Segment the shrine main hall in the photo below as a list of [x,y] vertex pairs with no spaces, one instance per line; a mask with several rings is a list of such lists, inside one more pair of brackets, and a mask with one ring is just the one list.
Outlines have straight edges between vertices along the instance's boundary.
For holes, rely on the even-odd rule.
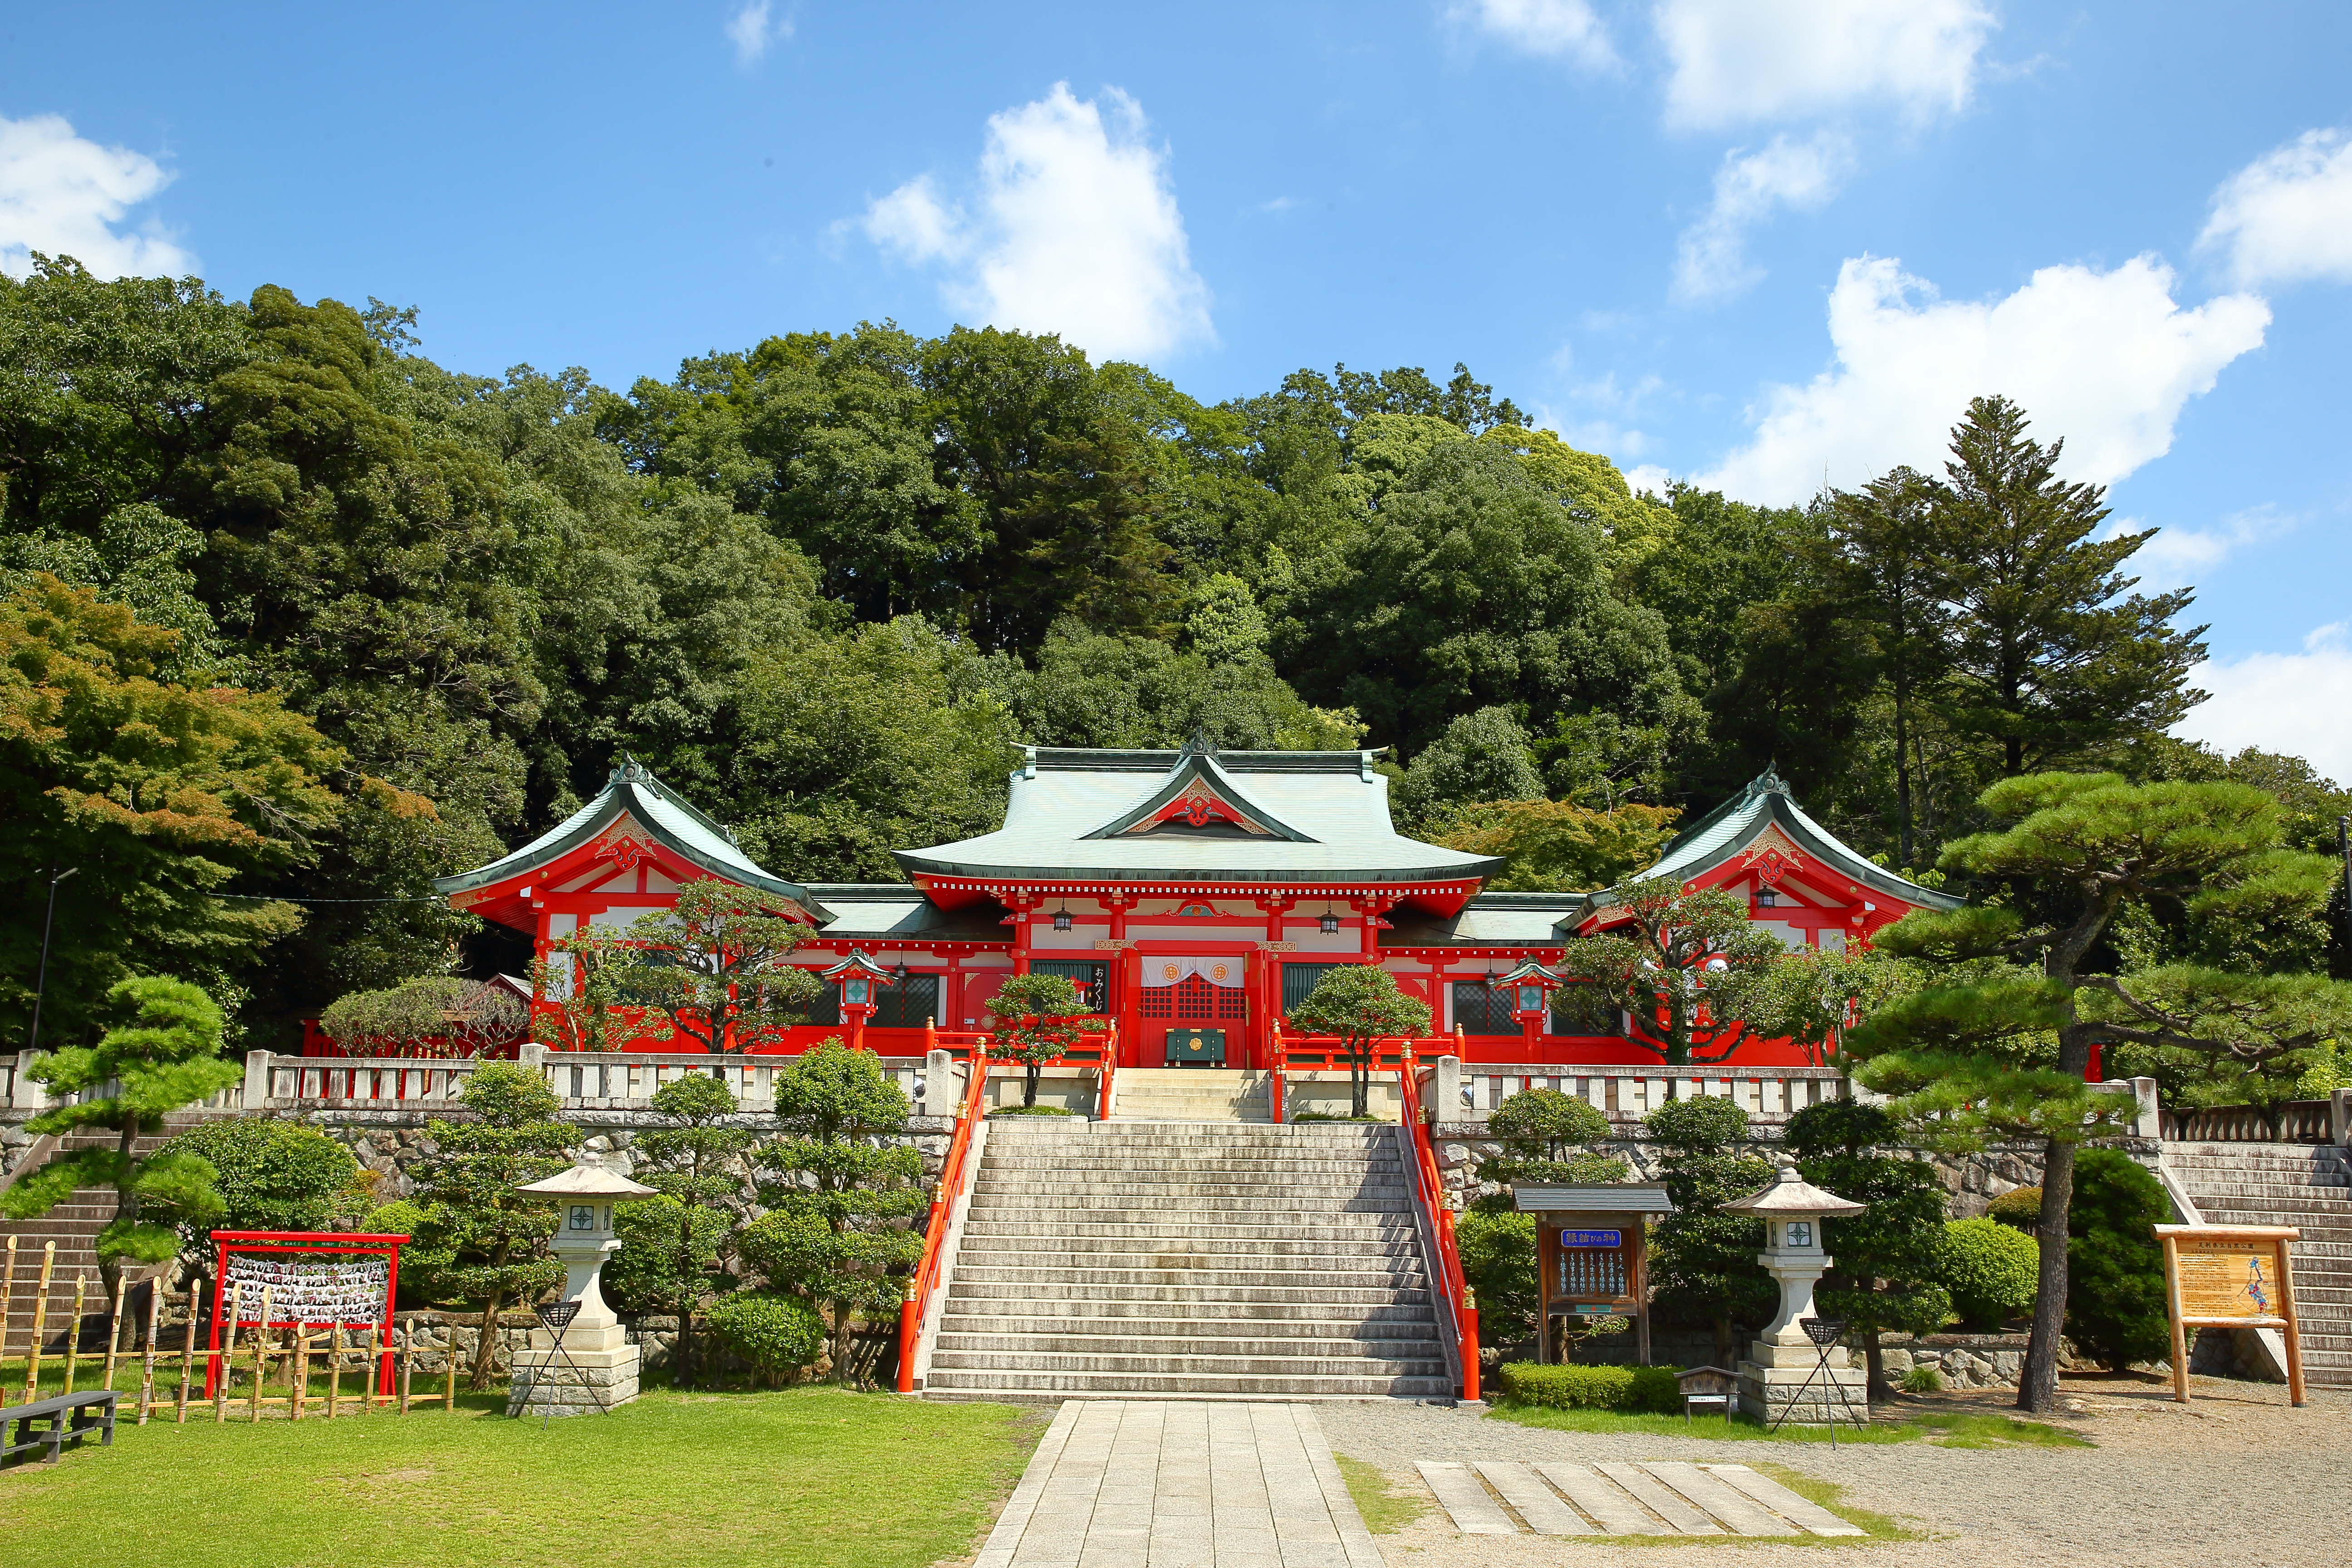
[[[1276,1024],[1336,964],[1378,963],[1432,1010],[1434,1032],[1456,1037],[1465,1060],[1641,1065],[1657,1058],[1627,1038],[1623,1016],[1564,984],[1533,1019],[1496,981],[1528,961],[1556,960],[1565,940],[1605,930],[1618,917],[1609,891],[1540,893],[1486,891],[1502,863],[1398,834],[1376,752],[1224,752],[1201,740],[1177,752],[1025,748],[997,830],[956,842],[895,851],[904,883],[796,883],[751,860],[725,829],[635,762],[617,767],[598,796],[549,833],[484,867],[437,882],[453,906],[530,935],[541,951],[585,927],[618,929],[670,903],[686,882],[714,877],[787,900],[814,931],[793,960],[821,971],[858,954],[889,975],[862,1042],[887,1056],[920,1053],[925,1030],[987,1030],[990,1001],[1007,974],[1034,971],[1067,976],[1095,1012],[1118,1022],[1118,1067],[1163,1067],[1195,1035],[1213,1039],[1217,1065],[1247,1069],[1272,1066]],[[1753,923],[1791,946],[1843,948],[1919,907],[1950,908],[1955,900],[1897,877],[1857,854],[1805,815],[1784,784],[1769,773],[1688,827],[1645,872],[1744,897]],[[826,986],[803,1023],[758,1047],[791,1053],[840,1030],[838,986]],[[1755,1066],[1795,1065],[1794,1047],[1754,1041],[1736,1059]]]

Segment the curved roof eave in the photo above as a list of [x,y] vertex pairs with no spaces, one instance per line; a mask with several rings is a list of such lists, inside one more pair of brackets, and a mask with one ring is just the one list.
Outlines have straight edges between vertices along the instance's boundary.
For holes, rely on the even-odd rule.
[[1143,882],[1204,881],[1288,883],[1320,882],[1445,882],[1484,879],[1503,866],[1500,859],[1483,858],[1444,867],[1333,869],[1291,868],[1109,868],[1025,866],[942,860],[907,851],[893,851],[894,859],[911,875],[933,875],[978,879]]

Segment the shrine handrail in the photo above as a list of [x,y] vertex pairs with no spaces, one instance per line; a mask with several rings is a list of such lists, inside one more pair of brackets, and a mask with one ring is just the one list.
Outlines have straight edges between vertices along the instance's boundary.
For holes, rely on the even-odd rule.
[[1476,1303],[1462,1269],[1454,1232],[1453,1211],[1445,1201],[1444,1182],[1433,1145],[1431,1118],[1424,1110],[1418,1080],[1418,1068],[1408,1047],[1398,1068],[1403,1124],[1410,1131],[1416,1193],[1434,1239],[1433,1289],[1456,1342],[1461,1399],[1475,1402],[1481,1398]]
[[945,1262],[946,1242],[954,1205],[970,1179],[972,1163],[970,1157],[974,1131],[983,1120],[985,1086],[990,1065],[984,1054],[976,1054],[970,1062],[967,1084],[929,1214],[924,1250],[917,1268],[908,1278],[901,1310],[898,1391],[903,1394],[915,1392],[917,1352],[923,1322]]

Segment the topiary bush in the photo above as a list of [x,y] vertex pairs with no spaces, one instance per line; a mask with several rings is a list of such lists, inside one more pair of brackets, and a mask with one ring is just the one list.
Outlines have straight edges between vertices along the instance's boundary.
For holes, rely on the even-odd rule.
[[1474,1209],[1456,1216],[1455,1240],[1465,1280],[1475,1295],[1483,1336],[1488,1342],[1502,1343],[1534,1335],[1538,1300],[1535,1215]]
[[1683,1409],[1676,1374],[1671,1368],[1509,1363],[1500,1367],[1499,1379],[1505,1403],[1516,1405],[1672,1414]]
[[1593,1152],[1587,1146],[1606,1142],[1612,1134],[1607,1116],[1585,1100],[1556,1089],[1528,1089],[1507,1097],[1488,1119],[1487,1132],[1501,1144],[1501,1156],[1485,1161],[1477,1171],[1481,1179],[1507,1185],[1515,1182],[1604,1184],[1622,1180],[1628,1170],[1623,1161]]
[[986,1114],[991,1119],[1024,1116],[1070,1117],[1076,1113],[1067,1107],[1053,1105],[1028,1104],[1018,1106],[1003,1106],[992,1109]]
[[190,1220],[165,1200],[150,1199],[144,1209],[149,1216],[179,1226],[184,1255],[208,1264],[213,1252],[208,1235],[212,1229],[312,1231],[333,1229],[339,1221],[354,1221],[373,1206],[372,1181],[348,1148],[314,1126],[293,1121],[237,1118],[207,1121],[173,1139],[165,1147],[168,1152],[193,1154],[210,1162],[217,1173],[214,1187],[226,1206],[224,1214]]
[[1937,1247],[1938,1274],[1965,1327],[1976,1331],[1997,1331],[2010,1320],[2029,1309],[2035,1299],[2040,1251],[2035,1238],[1986,1217],[1948,1222]]
[[726,1298],[712,1309],[708,1319],[709,1331],[730,1352],[751,1368],[767,1387],[780,1387],[791,1373],[814,1362],[825,1342],[825,1327],[814,1310],[799,1299],[749,1291]]
[[1988,1208],[1987,1217],[2030,1235],[2037,1229],[2042,1190],[2037,1185],[2016,1188],[1993,1199]]
[[2068,1216],[2069,1281],[2063,1330],[2080,1352],[2111,1371],[2168,1357],[2170,1346],[2168,1311],[2161,1247],[2150,1227],[2169,1221],[2171,1205],[2158,1179],[2126,1153],[2111,1149],[2084,1149],[2078,1152]]

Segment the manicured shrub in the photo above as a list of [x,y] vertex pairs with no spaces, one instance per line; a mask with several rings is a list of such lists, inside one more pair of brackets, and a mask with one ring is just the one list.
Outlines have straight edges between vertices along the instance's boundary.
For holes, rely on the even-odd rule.
[[1672,1414],[1682,1409],[1679,1385],[1675,1372],[1670,1368],[1608,1365],[1559,1365],[1511,1362],[1499,1370],[1504,1400],[1512,1405],[1567,1409],[1589,1409]]
[[1475,1293],[1483,1337],[1489,1342],[1504,1342],[1534,1335],[1538,1301],[1535,1215],[1527,1214],[1474,1209],[1456,1216],[1455,1240],[1466,1282]]
[[1938,1273],[1965,1327],[1980,1331],[1998,1331],[2007,1321],[2032,1307],[2036,1290],[2040,1250],[2034,1238],[1987,1217],[1948,1222],[1937,1245]]
[[2169,1352],[2169,1324],[2161,1247],[2150,1228],[2170,1219],[2170,1204],[2158,1181],[2129,1155],[2112,1149],[2086,1149],[2078,1152],[2069,1211],[2069,1281],[2063,1330],[2079,1352],[2111,1371],[2166,1358]]
[[2030,1235],[2036,1231],[2042,1190],[2037,1185],[2016,1188],[1993,1199],[1988,1208],[1987,1217]]
[[815,1310],[801,1300],[763,1293],[741,1293],[724,1299],[710,1310],[708,1321],[710,1333],[734,1356],[751,1367],[768,1387],[780,1386],[790,1373],[814,1361],[825,1341],[824,1326]]
[[1067,1107],[1051,1105],[1028,1104],[1018,1106],[1004,1106],[992,1109],[986,1113],[992,1119],[1022,1116],[1067,1117],[1076,1114]]
[[227,1207],[223,1214],[188,1221],[166,1202],[149,1202],[152,1216],[179,1223],[185,1253],[209,1261],[211,1229],[312,1231],[330,1229],[340,1219],[354,1219],[372,1206],[368,1181],[350,1150],[313,1125],[249,1117],[208,1121],[177,1136],[167,1146],[168,1152],[194,1154],[209,1162],[217,1173],[215,1188]]

